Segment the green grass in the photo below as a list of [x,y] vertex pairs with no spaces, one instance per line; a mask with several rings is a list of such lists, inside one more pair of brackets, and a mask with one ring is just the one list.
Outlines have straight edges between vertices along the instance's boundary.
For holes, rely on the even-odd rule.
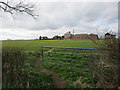
[[[2,46],[3,48],[10,47],[14,47],[21,48],[25,50],[25,53],[28,53],[27,59],[25,63],[26,67],[24,68],[26,73],[26,74],[30,74],[31,77],[25,77],[31,79],[26,79],[25,82],[30,82],[30,83],[34,82],[36,84],[31,85],[31,87],[39,87],[40,89],[40,86],[44,87],[44,85],[48,87],[49,87],[53,86],[52,82],[49,77],[49,76],[36,72],[31,66],[35,57],[37,57],[36,55],[40,54],[40,47],[43,46],[51,46],[68,47],[72,47],[89,48],[94,48],[96,47],[92,40],[15,40],[11,41],[2,41]],[[78,57],[74,55],[64,55],[62,56],[58,54],[57,53],[55,57],[59,57],[61,59],[54,59],[58,61],[58,62],[53,63],[53,62],[46,60],[52,58],[46,57],[44,64],[47,65],[44,67],[52,70],[58,73],[62,78],[65,82],[65,86],[70,88],[89,87],[96,87],[92,81],[91,74],[89,68],[84,67],[74,66],[77,64],[83,65],[87,65],[87,59],[85,59],[90,57],[86,56],[80,56]],[[75,50],[70,50],[69,54],[75,52],[78,54],[80,52]],[[59,64],[60,66],[59,62],[64,62],[64,66],[60,67],[59,68]],[[68,68],[69,64],[70,66],[71,64],[75,64],[73,66],[76,68]],[[79,60],[76,62],[72,61],[73,60]],[[72,60],[70,61],[69,58],[70,56]],[[36,80],[34,76],[36,76],[37,79]],[[87,52],[83,50],[82,52],[86,52],[85,53]],[[64,52],[66,51],[61,51]],[[66,59],[68,60],[63,60]],[[81,76],[82,74],[82,78]],[[80,60],[82,61],[79,61]],[[81,70],[82,69],[84,70]],[[31,78],[32,77],[34,78]]]
[[95,47],[94,42],[93,44],[92,40],[14,40],[12,41],[2,41],[2,46],[5,47],[17,47],[22,48],[28,50],[30,50],[39,51],[41,46],[53,46],[68,47],[77,47],[86,48],[90,48]]
[[18,48],[3,48],[3,52],[2,55],[3,55],[2,59],[2,63],[3,67],[2,66],[3,74],[2,72],[3,77],[2,84],[2,88],[52,88],[54,87],[53,82],[53,81],[50,77],[50,76],[45,74],[41,72],[39,72],[34,68],[33,68],[35,64],[34,60],[35,60],[37,55],[39,55],[35,52],[26,52],[25,50],[25,53],[22,49]]
[[[58,73],[60,77],[64,80],[65,84],[65,87],[68,88],[94,88],[98,87],[97,84],[96,85],[93,81],[95,80],[92,78],[91,68],[90,70],[89,66],[91,62],[91,60],[94,60],[99,58],[99,56],[98,55],[94,55],[97,57],[94,57],[89,54],[88,55],[86,54],[75,53],[73,54],[74,51],[70,51],[68,50],[65,52],[61,50],[59,50],[59,53],[52,53],[56,51],[54,51],[46,54],[44,54],[43,64],[44,68],[46,68]],[[61,53],[63,54],[60,54]]]
[[54,87],[53,82],[53,81],[50,77],[50,76],[38,71],[34,68],[35,64],[34,61],[38,54],[35,52],[26,52],[27,56],[25,63],[24,72],[24,76],[27,76],[25,77],[24,77],[24,81],[27,82],[29,82],[30,85],[29,88],[53,88]]
[[[110,73],[111,71],[115,71],[114,69],[112,70],[111,67],[106,71],[104,73],[103,66],[103,65],[105,62],[106,64],[106,66],[113,66],[111,64],[107,63],[106,62],[105,60],[109,59],[108,57],[104,56],[104,57],[99,54],[98,56],[96,55],[91,55],[97,60],[93,63],[92,64],[90,60],[91,56],[87,53],[91,52],[90,50],[86,52],[87,51],[81,50],[83,51],[76,50],[72,50],[64,51],[64,49],[56,49],[56,52],[54,52],[55,49],[53,51],[53,53],[49,54],[46,54],[44,59],[40,65],[43,65],[45,69],[46,68],[56,72],[64,81],[65,82],[65,86],[69,88],[79,88],[94,87],[92,88],[100,87],[104,87],[104,84],[100,81],[103,80],[104,80],[105,83],[108,82],[106,85],[110,84],[109,83],[113,84],[109,81],[113,79],[111,77],[115,76],[115,78],[116,78],[115,74]],[[15,47],[24,49],[25,53],[28,53],[27,60],[25,60],[25,63],[26,67],[24,67],[25,73],[23,74],[27,76],[22,76],[26,78],[27,79],[23,79],[23,81],[32,83],[33,81],[33,84],[31,84],[31,87],[35,88],[36,87],[40,87],[38,88],[45,87],[50,87],[50,89],[53,85],[52,81],[49,76],[46,75],[42,73],[36,72],[32,66],[34,61],[33,61],[37,56],[41,54],[40,52],[41,46],[51,46],[70,47],[91,48],[93,48],[97,47],[95,43],[91,40],[16,40],[12,41],[2,41],[2,44],[3,48],[8,47]],[[17,58],[14,56],[9,56],[11,57],[6,56],[7,59],[3,59],[6,60],[10,60],[10,64],[9,64],[7,65],[18,66],[16,65],[12,65],[11,63],[15,60],[22,60],[21,57]],[[15,83],[10,83],[11,87],[16,87],[13,85],[16,85],[16,81]],[[97,42],[100,42],[104,40],[102,40],[97,40]],[[50,49],[43,49],[47,51]],[[83,67],[78,66],[80,65],[83,65]],[[10,75],[4,74],[6,75],[10,77]],[[112,45],[114,46],[115,44],[113,43]],[[109,54],[107,54],[111,56],[113,55]],[[79,53],[82,53],[80,56]],[[91,64],[90,68],[89,65],[89,64]],[[104,59],[104,63],[102,62]],[[58,51],[62,50],[61,51],[61,52]],[[100,58],[100,59],[98,58],[99,56]],[[105,71],[107,69],[106,67]],[[105,73],[105,75],[102,74]],[[109,43],[108,44],[110,47]],[[94,53],[96,52],[95,50]],[[16,52],[15,55],[17,54]],[[55,53],[57,54],[52,54]],[[101,86],[100,84],[101,82]]]

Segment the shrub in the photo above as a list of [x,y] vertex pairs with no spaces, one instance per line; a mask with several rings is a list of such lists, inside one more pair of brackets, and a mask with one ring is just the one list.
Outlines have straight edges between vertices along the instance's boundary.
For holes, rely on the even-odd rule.
[[96,61],[94,61],[91,67],[92,67],[93,75],[94,78],[96,83],[99,84],[100,87],[107,88],[112,88],[119,87],[120,85],[120,71],[119,73],[120,67],[120,51],[119,53],[120,47],[119,49],[120,44],[119,39],[106,39],[96,42],[95,40],[96,45],[97,43],[98,48],[104,49],[101,53],[102,55],[100,59]]
[[22,49],[14,48],[3,48],[2,53],[2,73],[3,79],[2,77],[3,87],[8,87],[9,85],[9,83],[13,82],[17,82],[21,80],[22,68],[24,67],[25,55],[26,54],[24,54]]
[[51,80],[50,76],[38,71],[37,72],[35,68],[33,68],[33,66],[34,62],[33,62],[38,54],[39,53],[34,52],[30,53],[23,50],[19,48],[3,48],[2,61],[3,61],[2,64],[2,71],[3,71],[2,73],[3,77],[2,84],[2,88],[50,88],[54,87],[52,79]]

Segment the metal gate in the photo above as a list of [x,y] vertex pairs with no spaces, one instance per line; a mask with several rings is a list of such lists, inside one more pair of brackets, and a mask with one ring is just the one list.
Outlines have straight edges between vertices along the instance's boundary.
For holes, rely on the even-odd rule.
[[69,77],[70,82],[77,80],[80,76],[81,77],[85,79],[87,80],[85,81],[89,80],[88,81],[93,83],[91,72],[92,72],[90,67],[91,66],[93,61],[98,60],[100,59],[98,58],[100,58],[102,54],[101,55],[101,51],[103,51],[103,50],[96,48],[86,48],[70,47],[58,47],[46,46],[42,46],[41,49],[42,65],[43,63],[44,68],[49,69],[56,72],[62,77],[65,77],[62,79],[67,80]]
[[86,65],[84,65],[78,64],[83,61],[84,62],[88,63],[89,64],[94,60],[99,58],[101,49],[95,48],[85,48],[69,47],[57,47],[43,46],[42,48],[41,46],[42,55],[41,53],[42,60],[45,65],[46,61],[52,64],[54,64],[56,61],[56,63],[58,66],[67,65],[72,65],[68,67],[72,67],[76,66],[76,67],[80,66],[82,67]]

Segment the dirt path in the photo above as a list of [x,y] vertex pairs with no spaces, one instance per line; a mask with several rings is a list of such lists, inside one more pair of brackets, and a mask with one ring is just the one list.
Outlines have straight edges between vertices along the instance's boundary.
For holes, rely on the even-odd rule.
[[41,59],[39,58],[41,57],[37,57],[35,60],[34,65],[35,69],[40,72],[42,72],[48,75],[50,75],[53,80],[53,81],[55,88],[64,88],[63,82],[60,78],[56,73],[46,69],[42,68],[39,64]]

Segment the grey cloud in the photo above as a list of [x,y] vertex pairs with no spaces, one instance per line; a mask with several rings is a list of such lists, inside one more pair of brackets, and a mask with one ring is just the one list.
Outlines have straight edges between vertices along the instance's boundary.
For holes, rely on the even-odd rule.
[[64,2],[60,3],[52,2],[48,3],[48,2],[46,3],[37,3],[37,6],[38,14],[40,14],[40,16],[38,20],[34,20],[33,18],[28,15],[24,14],[22,15],[17,13],[14,15],[15,19],[13,21],[13,16],[12,18],[9,14],[5,14],[3,13],[2,21],[0,29],[11,29],[15,30],[19,28],[19,30],[22,29],[33,31],[46,30],[60,30],[60,28],[65,27],[74,27],[76,28],[76,32],[86,32],[90,33],[92,32],[96,32],[95,30],[98,28],[105,30],[104,27],[108,29],[112,29],[116,27],[111,27],[116,25],[118,19],[117,8],[117,2],[90,2],[84,3],[80,2],[75,3],[75,2],[70,3]]
[[[104,3],[97,3],[93,2],[95,3],[88,3],[84,5],[86,6],[82,6],[83,3],[51,3],[41,3],[41,5],[42,6],[38,7],[44,10],[41,10],[41,14],[40,19],[38,22],[33,21],[29,16],[24,15],[20,16],[21,15],[16,16],[18,21],[14,22],[11,23],[11,21],[8,23],[7,24],[7,26],[4,26],[9,28],[9,26],[14,28],[16,27],[29,29],[34,30],[46,29],[48,28],[52,30],[53,29],[57,29],[63,26],[71,26],[69,27],[79,24],[80,20],[82,22],[86,22],[86,23],[90,22],[92,24],[93,22],[101,17],[101,21],[104,21],[101,23],[108,23],[113,22],[113,20],[117,19],[116,8],[114,3],[108,3],[110,2]],[[7,22],[8,22],[8,20],[6,20]]]

